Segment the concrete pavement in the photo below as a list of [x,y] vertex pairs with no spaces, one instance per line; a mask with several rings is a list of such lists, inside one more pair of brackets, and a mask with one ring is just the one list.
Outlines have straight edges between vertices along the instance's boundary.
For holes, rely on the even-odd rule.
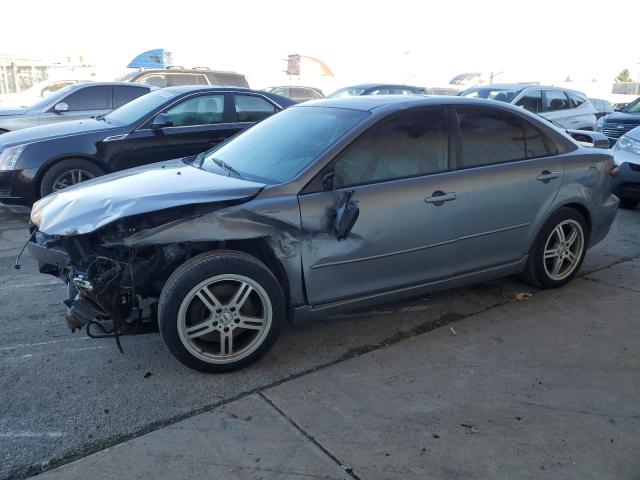
[[364,479],[537,478],[638,480],[640,473],[640,320],[640,260],[622,261],[579,279],[559,290],[538,292],[529,300],[501,305],[453,324],[419,335],[256,392],[41,475],[41,479],[235,478],[239,479],[356,478]]

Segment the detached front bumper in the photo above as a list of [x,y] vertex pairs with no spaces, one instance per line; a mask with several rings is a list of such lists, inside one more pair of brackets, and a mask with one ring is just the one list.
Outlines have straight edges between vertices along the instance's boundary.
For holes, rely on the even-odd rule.
[[27,247],[30,255],[38,262],[39,272],[53,275],[59,277],[67,270],[71,260],[69,254],[65,251],[54,246],[47,245],[49,239],[37,230],[29,242]]
[[618,166],[619,173],[614,179],[613,192],[620,198],[640,201],[640,165],[633,163],[624,162]]

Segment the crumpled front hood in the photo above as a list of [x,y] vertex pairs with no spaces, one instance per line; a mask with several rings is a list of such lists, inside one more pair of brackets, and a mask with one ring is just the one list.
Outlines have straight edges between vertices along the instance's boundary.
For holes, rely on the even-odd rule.
[[172,160],[118,172],[91,180],[43,198],[34,204],[31,215],[31,221],[43,232],[50,235],[75,235],[89,233],[122,218],[184,205],[210,203],[214,202],[247,199],[256,195],[265,185],[209,172],[190,166],[179,160]]

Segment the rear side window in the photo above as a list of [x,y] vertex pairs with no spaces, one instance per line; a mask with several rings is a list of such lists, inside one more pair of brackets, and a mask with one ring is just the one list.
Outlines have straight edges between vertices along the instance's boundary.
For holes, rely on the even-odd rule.
[[546,101],[545,104],[545,111],[555,111],[566,110],[571,108],[569,101],[567,97],[563,91],[555,91],[551,90],[545,92]]
[[518,117],[499,112],[475,109],[460,109],[458,113],[462,154],[461,167],[466,168],[526,159],[525,143],[522,120]]
[[576,108],[585,103],[586,99],[572,92],[567,92],[567,96],[568,96],[571,102],[572,106],[572,108]]
[[351,144],[341,153],[334,166],[334,184],[338,187],[378,182],[445,171],[448,167],[448,131],[445,110],[440,108],[402,114],[370,129]]
[[528,93],[517,102],[516,105],[520,106],[533,113],[538,113],[543,111],[542,102],[542,93],[539,89]]
[[108,109],[111,97],[112,86],[89,86],[70,94],[61,101],[67,103],[70,111],[78,111],[101,110]]
[[141,96],[149,92],[149,89],[145,88],[129,86],[115,86],[113,89],[113,109],[117,108],[127,103],[132,100]]
[[169,74],[167,74],[168,79],[167,80],[169,86],[200,85],[208,85],[207,77],[203,74],[172,73]]
[[244,95],[239,95],[234,95],[235,101],[235,106],[238,122],[257,122],[271,115],[275,112],[275,108],[273,105],[262,98],[256,96]]

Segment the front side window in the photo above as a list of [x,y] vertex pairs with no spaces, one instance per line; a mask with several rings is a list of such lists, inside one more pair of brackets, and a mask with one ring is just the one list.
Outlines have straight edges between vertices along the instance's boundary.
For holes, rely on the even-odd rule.
[[148,85],[155,86],[161,88],[167,87],[167,77],[163,74],[158,74],[156,75],[146,75],[136,80],[136,83],[140,83]]
[[523,122],[524,126],[526,153],[526,158],[535,158],[548,156],[557,154],[557,149],[550,139],[541,131],[527,122]]
[[86,87],[69,95],[60,101],[67,103],[70,111],[79,111],[102,110],[109,108],[109,100],[111,96],[111,86],[92,86],[90,87]]
[[347,88],[339,89],[331,94],[326,98],[341,98],[345,97],[358,96],[364,93],[365,89],[360,87],[345,87]]
[[387,95],[390,93],[388,88],[378,88],[380,89],[376,89],[368,93],[370,95]]
[[166,113],[167,117],[174,127],[205,125],[222,123],[223,119],[224,105],[224,94],[217,94],[215,95],[202,95],[186,99],[170,109]]
[[108,122],[118,125],[128,125],[141,120],[162,105],[168,102],[179,93],[166,90],[158,90],[141,96],[133,100],[114,110],[105,117]]
[[525,159],[526,158],[524,134],[522,120],[518,117],[500,112],[476,109],[459,109],[458,114],[460,130],[462,153],[462,160],[461,164],[463,168],[480,166]]
[[539,90],[529,92],[519,100],[516,105],[520,106],[533,113],[539,113],[543,111],[542,102],[542,92]]
[[375,126],[359,137],[341,153],[334,166],[334,184],[337,188],[348,186],[422,175],[443,171],[448,168],[449,144],[445,109],[439,108],[406,113]]
[[236,94],[234,97],[235,106],[238,122],[257,122],[271,115],[275,112],[275,107],[270,103],[260,97],[248,95],[242,95]]
[[315,107],[295,107],[287,109],[260,122],[229,141],[218,146],[208,152],[201,166],[203,169],[226,175],[230,174],[218,165],[221,161],[237,170],[244,178],[255,179],[273,184],[288,182],[310,165],[327,149],[333,145],[336,141],[369,116],[369,112],[346,109]]
[[569,101],[567,97],[563,91],[555,90],[550,90],[545,93],[546,100],[545,105],[545,111],[557,111],[566,110],[571,108]]

